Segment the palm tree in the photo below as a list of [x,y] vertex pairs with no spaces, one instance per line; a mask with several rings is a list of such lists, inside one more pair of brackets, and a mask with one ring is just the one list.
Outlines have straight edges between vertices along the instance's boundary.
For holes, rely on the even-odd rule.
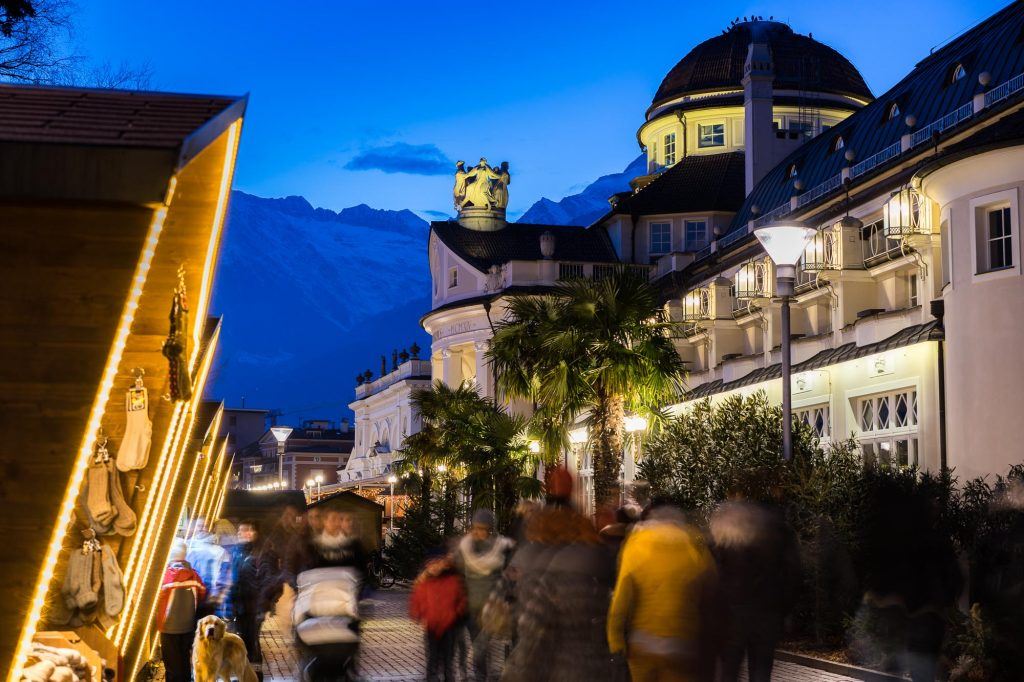
[[530,400],[536,407],[533,422],[550,460],[566,444],[569,427],[586,412],[593,452],[595,501],[599,506],[614,503],[624,440],[626,411],[640,413],[657,421],[661,416],[661,406],[679,396],[686,371],[672,341],[676,328],[645,275],[634,268],[621,267],[600,280],[577,279],[561,283],[550,295],[511,298],[505,318],[497,323],[489,354],[506,397]]
[[[474,388],[463,385],[451,387],[438,380],[430,388],[413,392],[412,402],[421,415],[422,429],[406,439],[403,450],[407,467],[414,465],[426,480],[431,470],[444,466],[448,478],[454,478],[467,489],[473,507],[494,508],[502,527],[510,521],[512,509],[519,498],[539,495],[539,483],[526,473],[535,458],[530,452],[524,436],[526,421],[523,417],[511,415],[487,398],[481,397]],[[423,495],[423,502],[429,505],[429,489]],[[451,526],[451,520],[445,517],[445,527]],[[446,485],[445,492],[452,493],[452,488]]]

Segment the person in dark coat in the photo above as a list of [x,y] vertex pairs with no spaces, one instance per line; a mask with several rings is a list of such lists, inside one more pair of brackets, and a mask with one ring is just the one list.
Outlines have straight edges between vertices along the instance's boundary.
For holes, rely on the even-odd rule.
[[713,553],[717,563],[719,576],[720,602],[724,610],[725,638],[721,651],[721,679],[725,682],[738,680],[742,660],[747,658],[750,682],[770,682],[775,648],[783,633],[784,620],[795,601],[800,582],[799,548],[796,536],[779,510],[735,496],[716,509],[709,522]]
[[265,616],[271,607],[271,598],[274,593],[275,570],[265,553],[255,522],[246,520],[238,525],[238,543],[231,547],[231,559],[234,578],[230,598],[230,602],[236,628],[246,647],[248,659],[259,679],[263,680],[263,658],[260,643],[260,633]]
[[351,514],[335,509],[328,509],[323,514],[323,531],[313,538],[308,557],[306,557],[302,570],[327,567],[349,567],[357,569],[362,577],[367,576],[369,556],[358,534],[354,518]]

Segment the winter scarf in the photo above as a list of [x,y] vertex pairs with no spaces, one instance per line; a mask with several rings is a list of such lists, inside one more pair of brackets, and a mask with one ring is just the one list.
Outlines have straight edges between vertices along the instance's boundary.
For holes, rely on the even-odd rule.
[[[473,576],[489,576],[503,569],[506,562],[507,555],[513,544],[510,539],[500,536],[492,537],[480,544],[470,535],[466,535],[459,541],[458,550],[468,575]],[[478,552],[476,546],[482,544],[482,551]]]
[[353,566],[363,569],[359,564],[362,551],[358,537],[345,535],[344,533],[333,536],[321,532],[313,541],[314,550],[320,556],[320,565],[335,566]]

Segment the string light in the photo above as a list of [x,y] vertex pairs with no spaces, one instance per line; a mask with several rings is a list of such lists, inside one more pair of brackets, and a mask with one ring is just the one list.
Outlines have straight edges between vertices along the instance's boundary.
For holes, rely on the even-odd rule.
[[30,607],[22,626],[13,661],[7,676],[8,682],[16,681],[27,660],[28,650],[42,614],[46,595],[53,577],[59,554],[71,523],[76,499],[80,492],[89,458],[92,454],[105,411],[132,324],[152,257],[167,214],[166,206],[155,210],[147,233],[147,247],[141,253],[135,269],[134,284],[123,307],[112,347],[107,358],[99,388],[94,396],[85,432],[53,528],[42,567],[37,578]]

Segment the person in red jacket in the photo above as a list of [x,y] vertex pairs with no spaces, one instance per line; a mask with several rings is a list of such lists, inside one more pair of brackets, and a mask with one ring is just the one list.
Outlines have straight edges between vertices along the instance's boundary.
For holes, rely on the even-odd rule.
[[157,629],[160,633],[161,653],[165,668],[166,682],[189,682],[191,678],[191,652],[196,622],[196,610],[207,592],[200,577],[185,559],[186,547],[184,540],[176,538],[172,547],[162,581],[157,606]]
[[443,680],[447,682],[455,680],[453,661],[456,637],[459,630],[455,625],[465,616],[467,605],[466,591],[461,577],[454,569],[454,565],[448,556],[430,559],[421,575],[416,579],[410,599],[410,616],[425,629],[427,656],[427,680]]

